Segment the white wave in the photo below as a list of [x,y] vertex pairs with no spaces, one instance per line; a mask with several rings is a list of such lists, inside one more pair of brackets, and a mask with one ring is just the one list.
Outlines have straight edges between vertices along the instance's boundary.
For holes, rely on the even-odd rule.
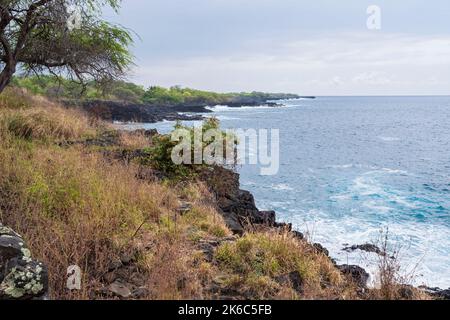
[[[359,196],[378,196],[382,199],[376,204],[370,202],[363,204],[368,208],[378,210],[382,212],[386,212],[393,209],[383,203],[390,202],[396,203],[405,207],[412,208],[416,208],[416,205],[407,200],[401,193],[395,190],[391,190],[388,186],[384,186],[376,181],[377,180],[368,177],[366,172],[365,176],[361,176],[357,178],[353,181],[353,186],[349,189]],[[393,170],[389,173],[395,172],[399,172],[404,173],[404,171],[398,170]]]
[[352,168],[361,169],[378,170],[379,168],[380,167],[369,165],[362,164],[358,164],[348,163],[350,164],[334,165],[330,165],[325,168],[338,169],[348,169]]
[[353,252],[347,252],[342,250],[345,246],[368,243],[378,244],[381,239],[380,231],[384,228],[389,227],[389,242],[391,250],[400,250],[398,261],[401,267],[400,274],[406,276],[411,276],[411,281],[414,286],[425,285],[432,287],[448,288],[450,284],[450,255],[448,254],[450,246],[450,239],[447,235],[448,227],[441,225],[425,225],[421,223],[406,223],[402,221],[391,221],[387,223],[381,223],[374,221],[363,220],[357,215],[330,216],[330,213],[319,210],[308,210],[294,216],[292,220],[294,228],[309,235],[311,241],[320,243],[330,251],[330,256],[340,264],[360,265],[370,274],[369,285],[376,287],[378,281],[377,277],[379,258],[376,254],[357,250]]
[[220,116],[215,116],[218,120],[222,121],[231,120],[239,120],[239,118],[226,116],[222,115],[218,115]]
[[355,165],[353,164],[346,164],[342,165],[331,165],[330,168],[337,169],[346,169],[355,167]]
[[382,168],[381,171],[391,174],[400,174],[404,175],[408,174],[408,172],[404,170],[394,169],[386,168]]
[[379,136],[378,138],[383,141],[388,142],[400,141],[402,139],[395,137],[383,136]]
[[385,213],[395,210],[392,208],[387,206],[381,205],[379,202],[372,200],[368,201],[363,202],[363,206],[377,212],[381,213]]
[[270,187],[274,190],[281,191],[290,191],[295,190],[287,184],[275,184],[277,185],[272,185],[272,187]]
[[215,106],[209,106],[205,108],[207,109],[214,112],[218,112],[237,111],[246,111],[255,109],[259,110],[264,109],[266,109],[287,108],[287,106],[279,106],[275,107],[266,105],[254,106],[244,106],[246,105],[239,107],[231,107],[224,105],[219,105]]
[[353,199],[351,198],[353,197],[349,194],[340,194],[342,195],[338,195],[332,196],[331,195],[330,200],[341,201],[345,201]]
[[353,182],[353,187],[352,185],[351,190],[355,191],[356,194],[363,196],[380,195],[385,193],[382,187],[379,185],[372,179],[362,176],[356,178]]

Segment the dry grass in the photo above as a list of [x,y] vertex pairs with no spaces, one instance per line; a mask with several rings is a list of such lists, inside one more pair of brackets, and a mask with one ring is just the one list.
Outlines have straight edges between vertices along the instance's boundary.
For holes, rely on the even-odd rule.
[[145,136],[143,133],[139,132],[135,133],[129,132],[122,132],[119,141],[120,145],[128,149],[140,149],[149,147],[151,144],[151,139]]
[[[76,140],[99,131],[82,114],[54,106],[45,107],[38,106],[14,109],[4,108],[0,110],[0,221],[21,233],[29,244],[34,256],[44,262],[49,268],[51,297],[61,299],[90,299],[102,287],[103,277],[111,264],[123,251],[137,243],[140,248],[151,245],[150,249],[141,250],[141,273],[146,275],[151,292],[147,298],[158,299],[202,298],[203,294],[197,270],[194,242],[190,241],[193,235],[224,235],[229,233],[217,212],[204,204],[206,191],[203,187],[198,190],[191,184],[184,195],[180,190],[161,183],[143,181],[136,178],[138,167],[104,159],[102,154],[80,145],[60,147],[54,143],[63,140]],[[83,274],[83,290],[71,292],[66,289],[66,270],[69,265],[80,265]],[[148,146],[148,139],[142,136],[123,133],[121,137],[120,146],[128,148]],[[177,210],[180,205],[179,197],[192,202],[192,211],[180,218]]]
[[377,300],[427,300],[431,298],[427,293],[412,286],[416,276],[415,272],[415,268],[407,274],[402,270],[401,255],[402,248],[400,246],[392,244],[390,237],[389,230],[382,230],[380,233],[380,238],[378,241],[378,245],[384,254],[378,255],[378,268],[376,276],[377,282],[377,287],[369,292],[369,298]]
[[160,185],[139,182],[134,178],[135,172],[130,168],[108,164],[97,155],[82,154],[79,150],[67,150],[39,148],[31,151],[21,150],[1,150],[0,155],[0,188],[2,195],[2,207],[0,213],[0,218],[5,224],[14,228],[24,235],[35,255],[45,261],[50,270],[53,297],[66,298],[65,281],[65,271],[68,266],[75,264],[81,266],[85,277],[85,292],[81,292],[78,297],[86,298],[90,289],[95,286],[113,258],[127,242],[131,240],[139,225],[144,221],[156,223],[162,214],[173,209],[177,199],[168,189]]
[[[0,96],[0,221],[23,235],[36,258],[42,260],[49,268],[51,298],[66,299],[88,299],[96,296],[97,290],[103,286],[109,267],[124,251],[137,250],[139,259],[135,262],[149,289],[146,299],[199,299],[212,297],[209,287],[213,282],[236,291],[246,298],[323,299],[357,299],[354,287],[334,266],[328,257],[317,253],[310,244],[293,238],[290,234],[271,231],[256,231],[234,241],[223,242],[215,252],[214,261],[208,261],[198,247],[201,241],[218,241],[231,235],[222,217],[215,208],[215,201],[205,184],[180,182],[175,186],[164,183],[139,180],[137,164],[126,164],[108,159],[96,148],[81,145],[60,144],[61,141],[75,141],[94,136],[104,129],[104,124],[90,120],[80,112],[59,107],[44,99],[37,99],[22,92],[8,90]],[[80,266],[83,273],[82,290],[71,292],[66,289],[66,268],[74,264]],[[148,147],[149,139],[140,134],[122,133],[117,147],[129,149]],[[301,293],[290,283],[279,282],[279,278],[294,272],[298,273],[302,281]],[[381,291],[374,291],[370,298],[398,298],[397,294]],[[179,208],[182,203],[188,203],[191,209],[180,214]],[[396,281],[396,277],[389,277],[385,286]],[[395,286],[390,286],[388,292],[399,292]]]
[[0,95],[0,109],[6,109],[4,108],[12,109],[27,108],[36,105],[37,98],[27,93],[26,89],[12,88],[11,87],[5,89]]
[[[231,281],[229,285],[242,292],[247,292],[252,296],[259,298],[270,298],[337,299],[349,298],[354,289],[348,286],[347,282],[327,257],[316,252],[310,244],[294,239],[289,233],[261,232],[247,235],[232,243],[225,243],[217,251],[216,258],[219,262],[221,269],[229,274]],[[279,277],[286,275],[295,272],[300,276],[302,284],[302,292],[295,291],[289,284],[281,285],[275,280]]]
[[73,110],[66,110],[52,105],[47,107],[39,107],[16,110],[2,110],[1,125],[2,129],[6,130],[18,138],[29,140],[40,140],[44,141],[65,140],[76,140],[86,136],[95,134],[94,128],[90,127],[87,119],[80,112]]

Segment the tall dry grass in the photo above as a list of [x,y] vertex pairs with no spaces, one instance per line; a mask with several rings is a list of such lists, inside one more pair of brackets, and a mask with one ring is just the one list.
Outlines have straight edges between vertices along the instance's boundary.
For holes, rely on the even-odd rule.
[[[233,243],[225,243],[217,250],[216,257],[223,272],[227,272],[232,280],[229,285],[239,291],[244,292],[262,299],[266,298],[309,299],[349,299],[355,296],[353,287],[339,272],[328,258],[322,254],[318,254],[308,242],[296,240],[291,234],[283,232],[267,232],[248,234]],[[301,278],[301,290],[294,290],[290,283],[280,284],[276,279],[294,272]]]
[[140,224],[144,221],[155,224],[165,211],[173,210],[177,200],[170,190],[160,185],[143,183],[136,180],[134,170],[120,165],[111,165],[95,154],[85,154],[75,149],[35,148],[31,150],[22,149],[1,149],[0,154],[0,189],[2,200],[0,215],[1,221],[24,235],[35,255],[45,261],[49,267],[52,297],[65,298],[68,293],[65,287],[66,267],[75,264],[81,266],[84,276],[84,291],[77,293],[77,297],[87,298],[90,289],[96,286],[102,274],[107,271],[108,265],[133,236]]
[[[215,200],[205,185],[193,182],[173,184],[140,180],[137,164],[106,159],[100,147],[93,148],[82,144],[61,144],[60,141],[78,141],[99,135],[104,128],[102,123],[91,121],[82,113],[60,107],[42,98],[37,99],[22,92],[7,91],[0,96],[0,222],[11,227],[23,235],[36,258],[42,260],[49,268],[51,298],[64,299],[86,299],[97,297],[96,292],[105,285],[104,275],[109,271],[111,262],[116,261],[124,251],[137,249],[139,253],[136,264],[149,289],[146,299],[199,299],[211,297],[211,283],[222,283],[223,287],[240,292],[242,296],[250,298],[321,299],[357,299],[354,287],[334,266],[327,256],[318,253],[309,243],[292,238],[291,234],[269,231],[256,231],[234,241],[224,241],[214,253],[214,261],[207,261],[198,246],[201,241],[217,241],[231,234],[215,206]],[[66,269],[72,265],[79,265],[83,271],[82,290],[70,292],[66,287]],[[150,141],[143,135],[120,134],[117,147],[129,149],[146,147]],[[277,278],[296,271],[302,278],[302,291],[295,290],[291,283],[280,283]],[[180,215],[179,208],[182,202],[187,202],[192,208]],[[380,298],[396,298],[380,291]]]
[[[39,105],[34,107],[20,103],[20,108],[0,107],[0,221],[16,230],[24,236],[35,256],[45,262],[49,269],[52,298],[89,298],[100,285],[101,277],[107,270],[110,263],[132,239],[144,221],[146,225],[158,224],[161,216],[176,209],[178,203],[177,196],[166,186],[156,183],[149,183],[136,179],[137,168],[107,161],[99,153],[93,152],[81,146],[61,147],[54,143],[41,143],[65,140],[76,140],[95,133],[98,128],[90,126],[88,119],[78,112],[51,105],[46,107]],[[66,288],[66,267],[79,264],[83,273],[83,291],[69,292]],[[2,94],[2,101],[9,99]],[[28,104],[33,99],[26,99]]]

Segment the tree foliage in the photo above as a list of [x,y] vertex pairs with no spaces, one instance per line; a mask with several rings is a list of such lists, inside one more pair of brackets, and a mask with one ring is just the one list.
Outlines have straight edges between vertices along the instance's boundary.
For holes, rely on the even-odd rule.
[[103,85],[100,85],[94,81],[89,81],[82,85],[78,83],[62,78],[57,78],[47,75],[36,77],[14,77],[11,84],[20,88],[24,88],[34,94],[46,96],[51,98],[74,99],[92,99],[99,100],[103,99],[117,101],[121,101],[133,103],[142,103],[142,98],[145,93],[145,89],[139,85],[121,80],[111,81]]
[[25,88],[35,94],[44,95],[53,98],[76,99],[110,100],[141,104],[164,106],[177,106],[228,105],[232,103],[244,105],[247,104],[254,105],[259,103],[263,104],[270,100],[294,98],[299,97],[291,94],[261,93],[263,92],[239,93],[219,93],[176,86],[168,88],[156,86],[151,86],[146,91],[143,86],[120,80],[109,81],[106,85],[100,85],[95,81],[89,81],[82,85],[63,78],[56,79],[51,76],[41,76],[13,77],[13,85],[18,87]]
[[[101,14],[103,6],[111,6],[115,11],[119,9],[120,0],[0,0],[0,65],[1,69],[0,78],[0,92],[9,84],[14,74],[19,70],[29,73],[42,74],[50,74],[67,78],[82,83],[92,80],[99,82],[104,82],[121,77],[132,62],[132,57],[128,50],[132,40],[130,33],[122,27],[108,23],[101,18]],[[76,19],[78,23],[70,25],[71,19]],[[75,8],[72,13],[70,8]]]

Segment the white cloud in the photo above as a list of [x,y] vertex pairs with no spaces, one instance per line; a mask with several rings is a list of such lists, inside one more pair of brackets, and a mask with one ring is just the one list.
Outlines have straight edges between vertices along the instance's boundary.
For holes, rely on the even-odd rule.
[[260,40],[246,43],[245,50],[237,49],[232,53],[204,55],[187,59],[172,58],[139,62],[142,67],[135,70],[136,78],[147,85],[154,84],[170,85],[177,84],[221,91],[234,91],[247,90],[288,91],[318,95],[400,94],[449,94],[450,82],[450,36],[420,36],[366,32],[364,33],[340,33],[333,36],[326,35],[296,40],[274,39]]
[[384,85],[389,84],[392,82],[390,78],[383,72],[379,72],[373,71],[371,72],[366,72],[356,75],[352,80],[354,83],[359,84],[380,85]]

